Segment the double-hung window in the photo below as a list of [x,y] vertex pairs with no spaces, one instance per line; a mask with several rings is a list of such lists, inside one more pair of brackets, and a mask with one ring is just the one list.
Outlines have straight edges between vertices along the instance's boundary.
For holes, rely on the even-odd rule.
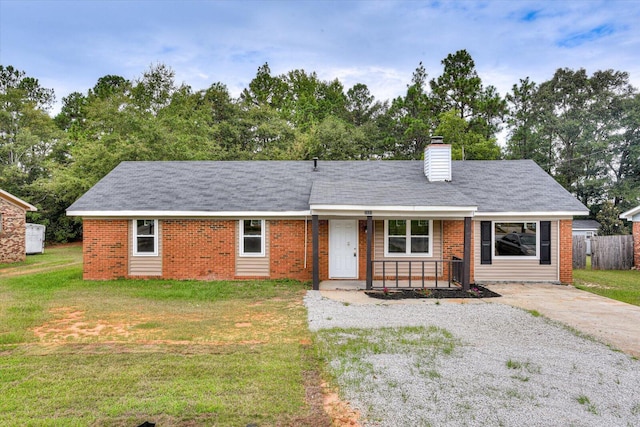
[[134,221],[134,255],[139,256],[158,256],[158,221],[154,219],[138,219]]
[[432,240],[431,236],[432,224],[432,220],[385,220],[385,254],[388,256],[431,256]]
[[245,219],[240,221],[240,256],[265,256],[265,220]]

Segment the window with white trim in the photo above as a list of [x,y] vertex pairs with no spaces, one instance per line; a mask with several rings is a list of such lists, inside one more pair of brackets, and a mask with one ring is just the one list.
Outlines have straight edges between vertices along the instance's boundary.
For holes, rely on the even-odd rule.
[[152,219],[138,219],[134,221],[134,247],[133,254],[136,256],[158,256],[158,220]]
[[385,220],[385,256],[430,256],[432,251],[432,240],[431,236],[432,224],[432,220]]
[[240,221],[240,227],[239,225],[240,233],[240,256],[265,256],[265,220],[245,219]]
[[529,222],[499,222],[495,221],[493,225],[494,256],[499,257],[513,257],[536,258],[538,255],[538,223],[533,221]]

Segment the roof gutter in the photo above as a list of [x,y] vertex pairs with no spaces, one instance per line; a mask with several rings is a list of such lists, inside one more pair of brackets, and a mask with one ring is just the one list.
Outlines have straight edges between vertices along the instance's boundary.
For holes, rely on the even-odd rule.
[[147,210],[95,211],[73,210],[66,211],[66,216],[92,217],[99,218],[139,218],[143,217],[152,218],[173,218],[196,217],[206,218],[207,217],[221,218],[236,217],[259,217],[263,218],[276,217],[302,217],[311,215],[310,210],[300,211],[285,211],[281,212],[267,211],[217,211],[213,212],[207,211],[165,211]]

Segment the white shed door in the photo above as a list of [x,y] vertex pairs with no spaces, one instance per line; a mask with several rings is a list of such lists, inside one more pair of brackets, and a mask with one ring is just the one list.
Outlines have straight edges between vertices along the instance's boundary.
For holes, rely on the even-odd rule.
[[357,230],[357,220],[329,220],[329,274],[330,278],[357,278],[358,257],[357,250],[358,237]]

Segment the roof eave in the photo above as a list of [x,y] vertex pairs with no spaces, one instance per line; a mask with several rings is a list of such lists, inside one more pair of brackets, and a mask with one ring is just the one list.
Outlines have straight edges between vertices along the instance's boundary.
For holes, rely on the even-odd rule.
[[311,213],[314,215],[333,216],[343,216],[360,217],[364,216],[385,217],[393,216],[396,217],[416,217],[414,216],[441,218],[450,218],[473,217],[477,210],[477,206],[381,206],[359,205],[311,204]]
[[633,217],[636,215],[640,213],[640,206],[636,207],[621,214],[620,214],[619,218],[624,219],[629,221],[633,221]]
[[219,218],[236,217],[240,218],[247,217],[261,217],[265,218],[274,217],[294,217],[307,216],[311,215],[310,210],[296,211],[170,211],[148,210],[114,210],[106,211],[78,210],[67,210],[67,216],[74,216],[92,218],[163,218],[210,217]]
[[26,210],[27,211],[34,211],[32,212],[38,211],[36,207],[17,197],[5,191],[0,189],[0,196],[1,196],[10,202]]
[[577,211],[567,210],[569,211],[533,211],[525,212],[523,211],[519,212],[515,211],[505,212],[480,212],[476,213],[476,217],[485,217],[489,218],[506,217],[510,218],[523,217],[536,217],[545,218],[543,217],[555,218],[562,217],[571,218],[575,216],[582,216],[588,214],[589,210]]

